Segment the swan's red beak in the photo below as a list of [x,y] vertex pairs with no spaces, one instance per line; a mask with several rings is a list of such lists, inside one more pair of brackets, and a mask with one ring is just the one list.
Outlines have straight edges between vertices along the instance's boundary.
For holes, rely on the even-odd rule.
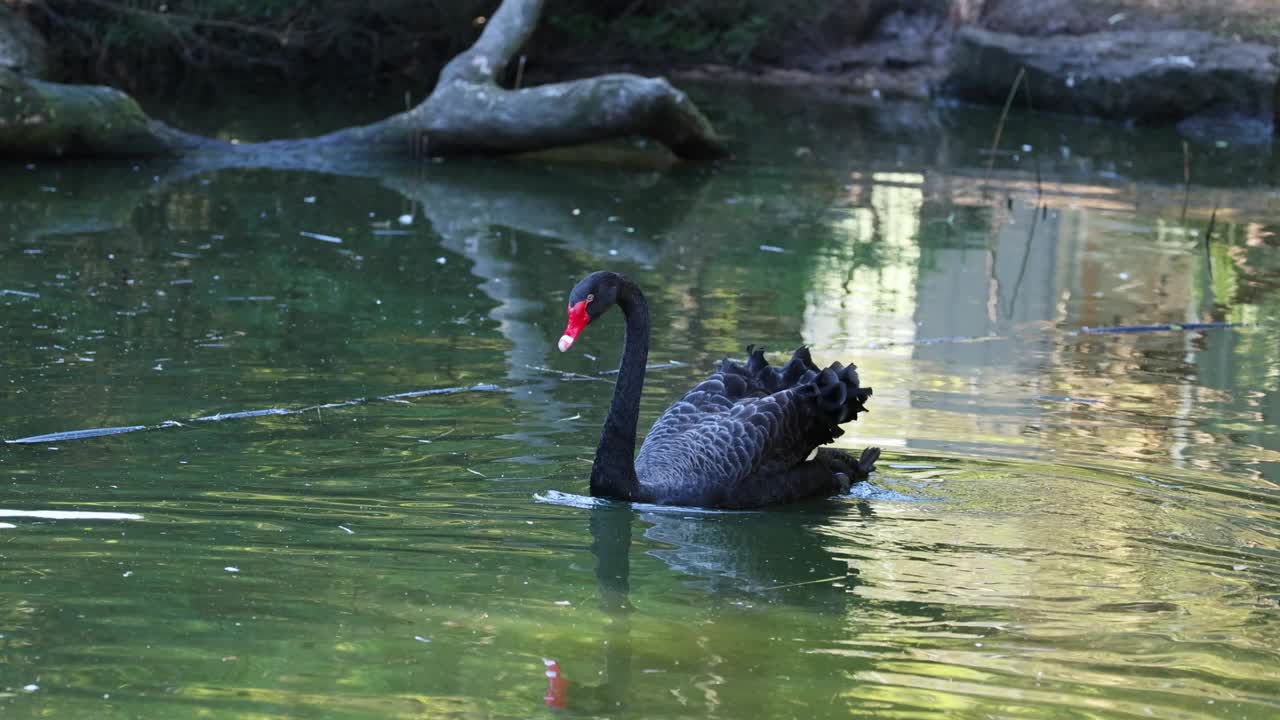
[[563,334],[558,343],[558,347],[561,352],[567,351],[572,345],[583,328],[591,321],[586,311],[587,301],[581,301],[568,307],[568,322]]

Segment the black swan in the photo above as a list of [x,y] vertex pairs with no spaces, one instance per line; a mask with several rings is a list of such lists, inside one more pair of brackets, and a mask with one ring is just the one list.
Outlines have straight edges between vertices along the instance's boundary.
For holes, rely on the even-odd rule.
[[590,481],[590,494],[616,500],[720,508],[749,508],[837,494],[870,474],[881,451],[869,447],[857,458],[834,449],[817,449],[844,433],[838,426],[857,417],[873,390],[860,386],[855,366],[837,363],[820,370],[802,346],[782,368],[770,368],[761,351],[748,348],[749,358],[745,367],[725,359],[718,371],[687,393],[657,420],[635,456],[636,428],[648,354],[650,323],[646,300],[636,283],[617,273],[599,270],[576,284],[568,300],[568,323],[558,345],[561,352],[568,350],[584,327],[617,303],[625,314],[626,330],[624,348],[612,401],[594,461]]

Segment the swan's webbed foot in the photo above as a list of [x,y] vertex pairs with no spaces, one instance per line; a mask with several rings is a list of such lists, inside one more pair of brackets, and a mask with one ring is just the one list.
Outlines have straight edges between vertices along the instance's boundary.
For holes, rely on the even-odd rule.
[[856,458],[852,455],[841,450],[823,448],[818,451],[812,463],[805,463],[808,467],[821,468],[817,471],[820,478],[815,480],[830,494],[846,494],[855,483],[867,480],[880,456],[880,448],[871,447],[866,449]]
[[861,454],[857,462],[855,473],[858,480],[864,480],[868,478],[871,473],[875,471],[875,464],[878,460],[881,454],[881,450],[877,447],[867,447]]

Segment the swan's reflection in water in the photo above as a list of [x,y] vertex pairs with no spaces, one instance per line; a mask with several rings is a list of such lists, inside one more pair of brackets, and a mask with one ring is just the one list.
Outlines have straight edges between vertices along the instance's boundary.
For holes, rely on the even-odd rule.
[[563,673],[560,661],[553,659],[545,660],[548,685],[544,700],[549,708],[584,714],[593,714],[625,708],[630,683],[632,655],[630,617],[632,610],[629,599],[630,583],[630,551],[632,536],[632,520],[635,514],[629,505],[621,503],[599,503],[591,509],[590,523],[598,598],[608,619],[604,634],[605,665],[602,684],[593,685],[571,682]]
[[[642,536],[667,547],[649,551],[672,569],[692,577],[692,584],[716,594],[746,593],[767,602],[799,602],[822,609],[843,610],[858,597],[850,591],[857,583],[857,570],[825,547],[831,541],[818,531],[825,520],[836,515],[849,517],[848,505],[830,500],[767,511],[737,512],[641,506],[591,500],[589,524],[598,600],[608,620],[602,636],[604,661],[603,674],[576,665],[573,658],[545,659],[548,686],[544,699],[548,707],[584,715],[607,714],[627,709],[631,700],[632,660],[631,616],[640,611],[630,603],[630,566],[634,520],[648,524]],[[875,516],[870,505],[863,500],[853,504],[862,519]],[[603,681],[595,685],[573,681],[574,677],[602,676]]]

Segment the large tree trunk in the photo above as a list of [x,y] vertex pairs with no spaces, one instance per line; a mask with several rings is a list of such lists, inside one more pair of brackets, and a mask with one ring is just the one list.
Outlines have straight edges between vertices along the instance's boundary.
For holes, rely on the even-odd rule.
[[85,155],[174,155],[203,166],[331,167],[377,158],[517,153],[626,136],[643,136],[659,141],[683,159],[709,159],[725,153],[725,143],[690,100],[666,81],[620,73],[510,91],[497,84],[505,68],[535,28],[544,0],[503,0],[474,45],[446,65],[432,94],[416,107],[366,126],[348,128],[316,138],[239,145],[188,134],[149,118],[129,95],[107,87],[67,85],[39,81],[11,69],[0,68],[0,157],[40,158]]

